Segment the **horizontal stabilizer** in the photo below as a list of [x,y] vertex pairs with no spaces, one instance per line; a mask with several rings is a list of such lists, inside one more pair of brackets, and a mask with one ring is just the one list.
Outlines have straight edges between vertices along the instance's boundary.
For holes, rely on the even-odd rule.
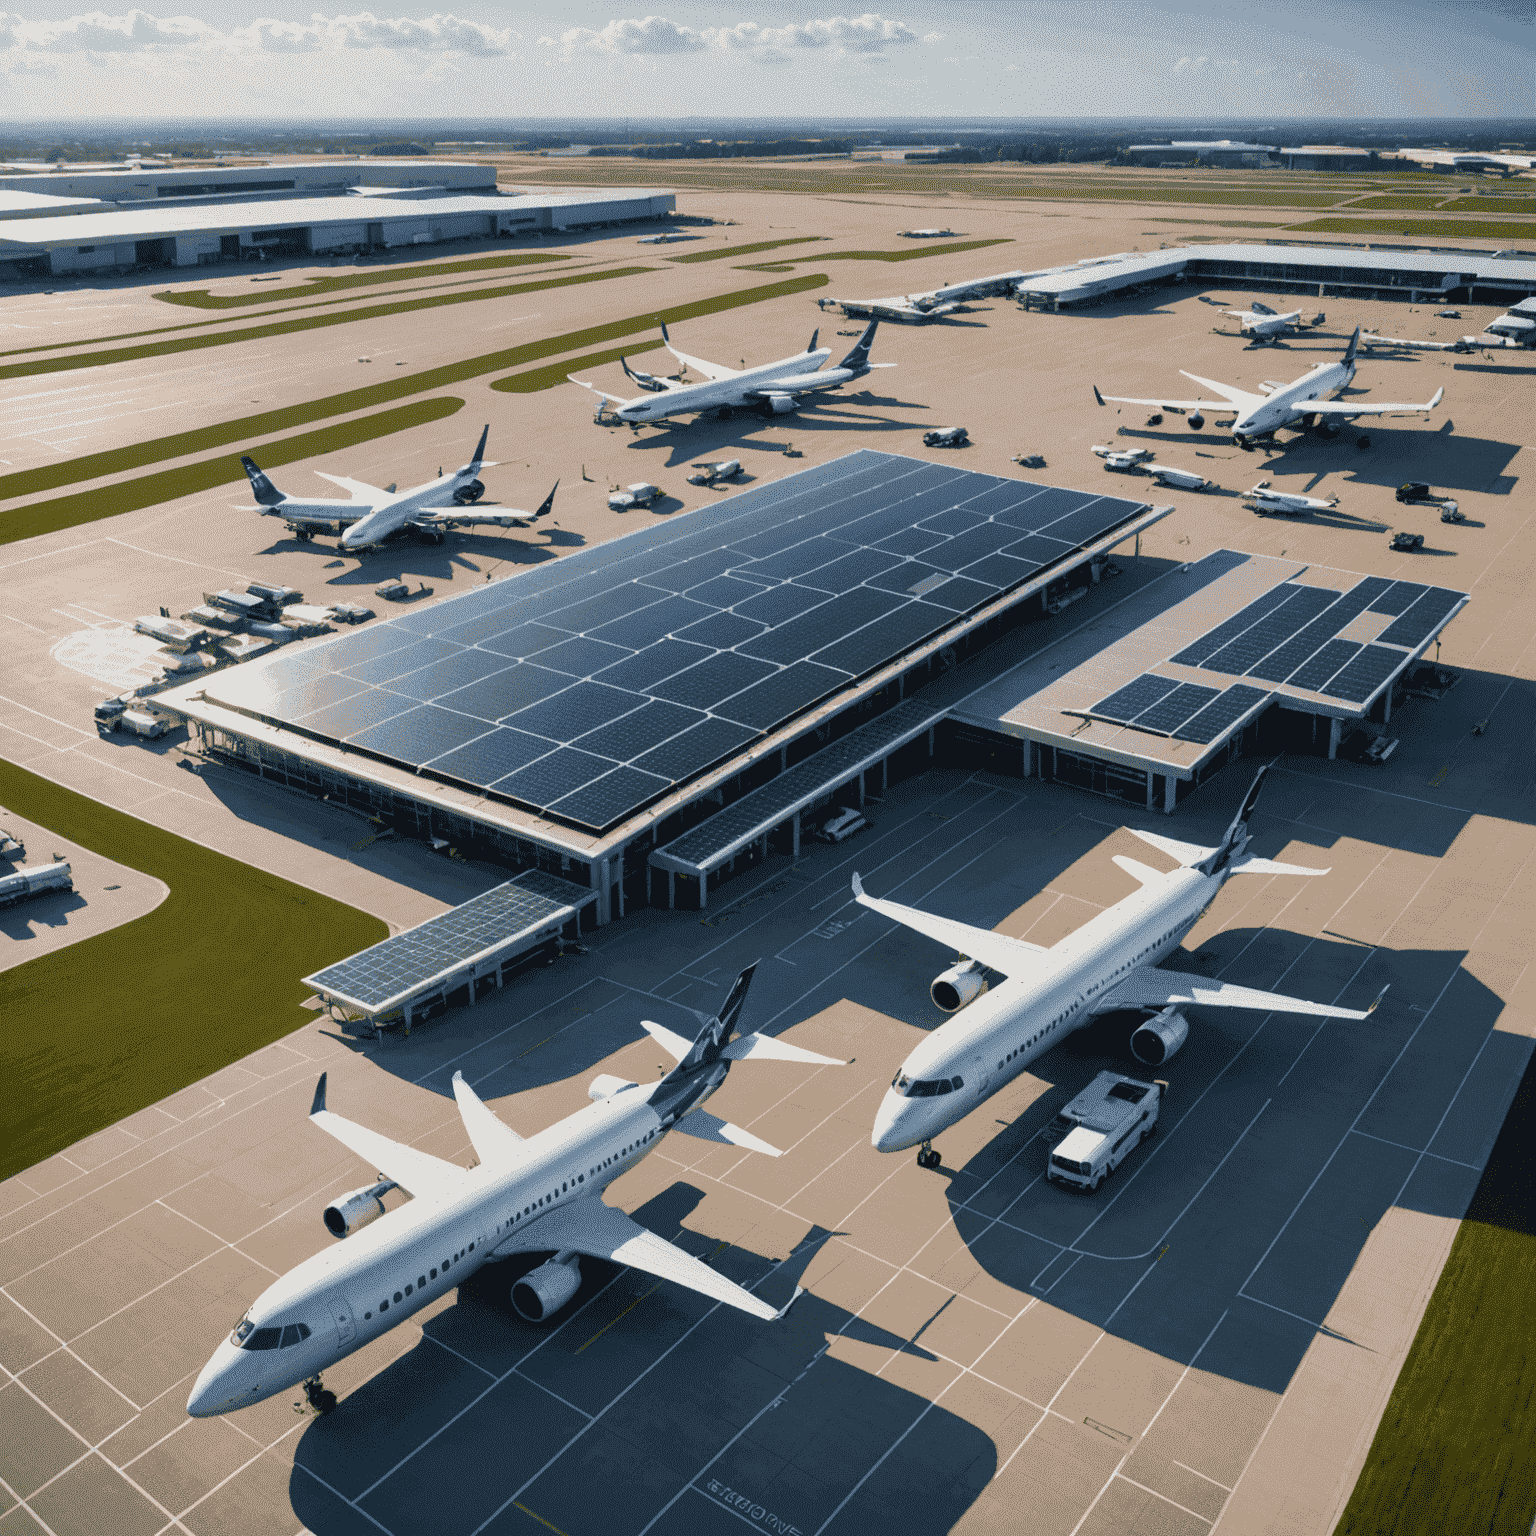
[[641,1020],[642,1027],[677,1061],[681,1061],[689,1054],[693,1047],[692,1041],[652,1021]]
[[1330,873],[1330,868],[1320,869],[1296,865],[1255,857],[1240,861],[1232,867],[1232,873],[1281,874],[1303,876],[1321,876]]
[[781,1040],[754,1033],[731,1043],[722,1050],[721,1057],[730,1061],[775,1059],[822,1065],[847,1065],[846,1061],[819,1054],[790,1044]]
[[1114,855],[1113,860],[1117,865],[1144,885],[1155,883],[1165,879],[1164,873],[1154,869],[1147,865],[1123,855]]
[[672,1131],[719,1144],[728,1144],[774,1157],[782,1156],[782,1151],[741,1128],[699,1108],[687,1114],[671,1127]]
[[1138,838],[1174,858],[1182,865],[1189,866],[1199,863],[1217,850],[1212,847],[1187,843],[1159,834],[1134,828],[1126,828]]

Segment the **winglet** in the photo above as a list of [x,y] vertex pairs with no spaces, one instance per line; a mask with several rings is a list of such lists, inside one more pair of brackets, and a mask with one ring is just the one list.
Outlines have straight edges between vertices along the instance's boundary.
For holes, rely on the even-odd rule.
[[807,353],[812,352],[816,349],[819,332],[819,327],[813,331],[813,334],[806,349]]
[[1384,999],[1390,988],[1390,983],[1382,987],[1380,992],[1370,1005],[1366,1011],[1367,1015],[1374,1014]]
[[789,1301],[774,1314],[773,1321],[782,1320],[794,1303],[804,1292],[804,1286],[797,1285]]
[[1357,355],[1362,329],[1358,323],[1343,355],[1342,361],[1346,366],[1354,362]]
[[660,327],[661,333],[664,343],[670,344],[670,339],[666,323],[665,321],[660,321]]
[[1105,406],[1105,401],[1096,385],[1092,387],[1095,398],[1099,406]]
[[310,1112],[311,1117],[326,1110],[326,1090],[328,1073],[322,1073],[317,1084]]
[[1429,404],[1428,409],[1433,409],[1437,407],[1443,398],[1444,388],[1442,385],[1436,392]]
[[852,893],[856,899],[861,898],[866,894],[860,877],[858,873],[854,872],[851,879]]
[[555,495],[560,483],[558,479],[545,500],[533,515],[534,519],[540,518],[552,511]]

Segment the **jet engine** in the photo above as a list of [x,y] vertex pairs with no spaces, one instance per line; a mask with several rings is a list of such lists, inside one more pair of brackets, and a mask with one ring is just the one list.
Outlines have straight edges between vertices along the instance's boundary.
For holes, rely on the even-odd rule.
[[1186,1041],[1189,1031],[1189,1021],[1177,1007],[1170,1005],[1151,1018],[1143,1022],[1133,1033],[1130,1044],[1133,1055],[1140,1061],[1151,1066],[1161,1065],[1173,1057]]
[[511,1291],[511,1300],[518,1314],[530,1322],[541,1322],[558,1312],[574,1295],[580,1284],[579,1260],[575,1254],[562,1253],[528,1273],[515,1282]]
[[983,967],[974,961],[966,960],[951,967],[933,980],[930,991],[933,1002],[945,1013],[958,1012],[989,989]]
[[1187,419],[1187,424],[1191,431],[1198,431],[1202,430],[1205,424],[1205,418],[1198,410],[1190,414]]
[[361,1187],[342,1196],[326,1207],[323,1213],[324,1224],[333,1236],[343,1239],[377,1219],[385,1213],[381,1197],[397,1187],[393,1181],[384,1181],[373,1185]]
[[457,489],[453,494],[452,498],[455,503],[462,506],[475,503],[484,495],[485,489],[484,484],[477,479]]
[[588,1090],[589,1098],[595,1101],[600,1101],[611,1097],[627,1089],[636,1087],[638,1085],[633,1081],[610,1074],[602,1074],[593,1079]]
[[791,413],[797,409],[797,402],[793,396],[780,393],[774,393],[767,396],[765,402],[769,413],[774,415]]

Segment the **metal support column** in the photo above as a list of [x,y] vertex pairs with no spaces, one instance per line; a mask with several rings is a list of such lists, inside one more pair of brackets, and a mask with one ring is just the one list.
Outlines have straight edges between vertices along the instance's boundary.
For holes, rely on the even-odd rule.
[[866,779],[866,770],[861,770],[857,776],[857,805],[861,808],[865,805]]
[[604,859],[593,862],[590,866],[590,886],[597,891],[597,925],[605,925],[612,919],[608,860]]
[[709,871],[703,868],[700,873],[699,880],[700,910],[705,910],[707,906],[708,884]]
[[1336,759],[1341,739],[1341,721],[1334,717],[1330,722],[1330,727],[1328,751],[1328,757],[1331,761]]
[[801,831],[801,811],[797,809],[792,818],[792,853],[794,858],[798,859],[800,855]]
[[1155,801],[1155,775],[1149,768],[1146,772],[1146,804],[1149,809],[1154,807]]
[[1170,772],[1166,777],[1164,803],[1163,809],[1165,814],[1172,814],[1176,807],[1177,777]]
[[1390,683],[1383,696],[1383,723],[1390,723],[1392,710],[1392,688]]
[[676,876],[674,871],[668,870],[667,876],[668,892],[668,909],[671,910],[675,909],[675,886]]

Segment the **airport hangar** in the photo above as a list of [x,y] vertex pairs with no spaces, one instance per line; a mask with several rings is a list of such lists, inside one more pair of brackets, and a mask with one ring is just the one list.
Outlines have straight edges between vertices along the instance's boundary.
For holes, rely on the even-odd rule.
[[361,811],[403,835],[437,840],[494,862],[555,877],[536,938],[543,943],[586,911],[599,924],[649,901],[707,907],[710,889],[774,846],[798,856],[802,814],[840,795],[863,802],[867,774],[918,773],[935,761],[1063,782],[1166,810],[1243,750],[1336,751],[1344,723],[1389,714],[1391,689],[1467,599],[1460,593],[1223,551],[1157,580],[1062,640],[1074,659],[1020,672],[1010,648],[978,654],[1027,620],[1054,612],[1108,569],[1108,555],[1174,509],[993,476],[872,450],[862,450],[344,636],[305,643],[160,693],[156,705],[186,720],[208,757]]
[[1232,243],[1115,254],[1031,273],[1015,286],[1025,308],[1059,310],[1112,299],[1128,290],[1152,284],[1190,281],[1339,298],[1405,298],[1412,302],[1484,302],[1507,303],[1536,293],[1536,259],[1484,252],[1396,247],[1311,246],[1272,241],[1264,243]]
[[655,220],[675,211],[674,193],[645,189],[602,192],[424,196],[415,188],[353,189],[351,194],[280,199],[146,203],[104,211],[21,218],[0,222],[0,275],[9,266],[14,275],[87,273],[145,265],[190,266],[234,260],[350,252],[364,249],[409,247],[465,238],[501,238]]

